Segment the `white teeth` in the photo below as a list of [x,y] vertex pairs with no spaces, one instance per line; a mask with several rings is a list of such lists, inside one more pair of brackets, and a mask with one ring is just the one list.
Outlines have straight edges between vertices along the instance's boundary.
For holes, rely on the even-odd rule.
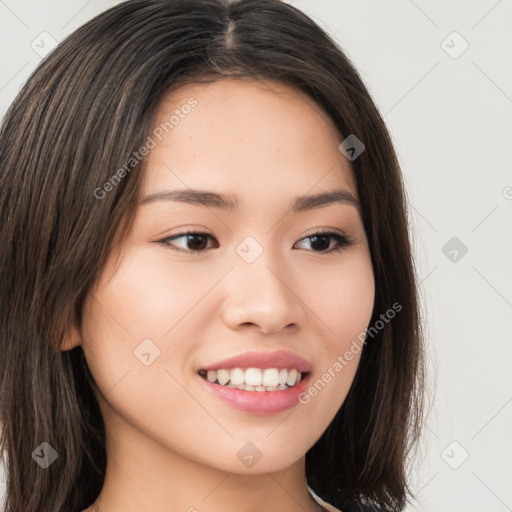
[[279,374],[277,369],[273,368],[268,368],[270,369],[265,369],[263,373],[263,386],[267,387],[272,386],[277,386],[279,383]]
[[245,382],[247,385],[254,386],[261,386],[262,384],[262,373],[260,369],[258,368],[248,368],[245,372]]
[[245,380],[245,374],[243,370],[239,368],[236,368],[231,370],[230,377],[230,382],[236,386],[244,384]]
[[293,369],[288,372],[288,377],[286,383],[287,384],[290,386],[291,386],[295,385],[297,377],[297,373],[298,373],[296,369]]
[[271,368],[261,369],[252,367],[245,369],[238,368],[230,369],[208,370],[206,373],[206,379],[210,382],[233,388],[250,391],[270,391],[285,390],[299,383],[301,379],[301,373],[296,369],[283,369]]
[[219,384],[224,385],[230,380],[230,371],[221,369],[217,371],[217,379],[219,383]]

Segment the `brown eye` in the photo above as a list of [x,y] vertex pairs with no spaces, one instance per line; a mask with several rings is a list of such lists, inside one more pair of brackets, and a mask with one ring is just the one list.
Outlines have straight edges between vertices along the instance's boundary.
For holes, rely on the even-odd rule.
[[[200,252],[204,252],[207,247],[208,240],[215,240],[212,236],[207,233],[189,231],[191,232],[180,233],[164,239],[160,241],[163,245],[172,249],[178,252],[187,252],[191,253]],[[175,248],[175,241],[180,240],[180,238],[186,247],[183,249]]]
[[[327,254],[338,251],[353,244],[353,242],[347,236],[332,232],[318,232],[320,233],[315,233],[304,238],[300,241],[309,240],[311,241],[311,245],[314,249],[313,252]],[[336,245],[330,248],[332,240],[334,240]]]

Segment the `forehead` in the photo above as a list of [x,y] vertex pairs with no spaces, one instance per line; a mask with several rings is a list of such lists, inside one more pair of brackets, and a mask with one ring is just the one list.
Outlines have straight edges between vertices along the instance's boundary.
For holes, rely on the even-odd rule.
[[330,117],[306,93],[274,81],[257,82],[247,79],[224,78],[208,84],[186,84],[174,89],[162,100],[155,115],[151,136],[155,144],[146,161],[146,193],[153,193],[162,188],[203,188],[220,191],[232,190],[236,194],[250,196],[254,199],[262,194],[268,198],[275,192],[297,196],[336,187],[342,187],[357,196],[357,187],[350,163],[338,149],[342,138]]

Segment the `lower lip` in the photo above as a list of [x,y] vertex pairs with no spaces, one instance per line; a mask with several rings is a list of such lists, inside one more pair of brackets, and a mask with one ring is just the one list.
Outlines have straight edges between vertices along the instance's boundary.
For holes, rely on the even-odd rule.
[[309,372],[298,384],[285,390],[267,391],[249,391],[232,388],[213,383],[200,376],[199,377],[207,388],[219,398],[235,408],[242,411],[255,414],[268,415],[279,413],[294,407],[298,402],[299,395],[305,391],[308,385],[310,374]]

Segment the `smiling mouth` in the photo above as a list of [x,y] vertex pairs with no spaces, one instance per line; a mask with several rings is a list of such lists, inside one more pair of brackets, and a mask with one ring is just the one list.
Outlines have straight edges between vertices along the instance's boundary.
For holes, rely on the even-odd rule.
[[310,374],[307,372],[301,372],[294,368],[283,369],[273,368],[267,368],[263,369],[251,367],[249,368],[240,368],[209,370],[202,369],[198,372],[200,376],[211,383],[216,384],[220,386],[248,391],[284,391],[297,385],[303,379]]

